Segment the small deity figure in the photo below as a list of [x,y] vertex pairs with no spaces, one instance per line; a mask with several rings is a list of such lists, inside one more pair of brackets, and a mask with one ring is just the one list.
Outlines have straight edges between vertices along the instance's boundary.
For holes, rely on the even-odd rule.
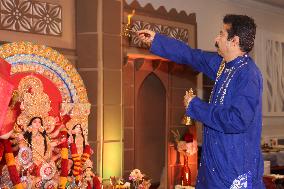
[[78,154],[82,155],[85,147],[86,146],[86,142],[85,138],[81,124],[77,124],[72,128],[71,132],[72,136],[71,135],[69,141],[76,144]]

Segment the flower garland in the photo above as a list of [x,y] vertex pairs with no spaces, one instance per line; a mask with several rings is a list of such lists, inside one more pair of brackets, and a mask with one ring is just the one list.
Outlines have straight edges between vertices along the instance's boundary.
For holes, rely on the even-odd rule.
[[85,165],[84,164],[89,158],[91,154],[91,149],[90,145],[86,145],[83,151],[83,154],[81,158],[81,165]]
[[65,139],[63,143],[61,145],[61,170],[59,182],[59,189],[65,189],[67,183],[68,169],[68,148],[67,133],[66,129],[60,132],[60,136]]
[[[83,166],[85,163],[89,158],[91,154],[91,150],[90,145],[86,145],[83,151],[83,155],[81,157],[81,165]],[[89,181],[87,181],[87,189],[92,189],[91,182]]]
[[13,184],[15,189],[23,189],[23,186],[21,182],[20,177],[15,164],[15,160],[12,149],[11,142],[8,140],[3,140],[5,151],[5,158],[8,169],[8,170],[10,177],[11,180]]
[[74,163],[74,167],[72,171],[72,172],[75,177],[76,184],[79,184],[80,179],[81,181],[81,176],[80,176],[82,171],[82,167],[81,160],[80,156],[77,151],[77,147],[75,143],[71,143],[70,146],[72,157],[72,159]]
[[89,158],[91,154],[91,149],[90,145],[86,145],[83,151],[83,154],[80,158],[80,154],[78,154],[77,147],[75,143],[71,143],[70,145],[72,157],[73,163],[74,161],[74,166],[72,172],[75,177],[76,184],[78,184],[81,180],[82,167],[84,164]]

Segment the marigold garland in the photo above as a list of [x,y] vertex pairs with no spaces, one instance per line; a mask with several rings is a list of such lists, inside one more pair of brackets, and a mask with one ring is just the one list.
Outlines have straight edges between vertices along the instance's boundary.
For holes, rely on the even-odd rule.
[[[61,145],[61,170],[59,182],[59,189],[65,189],[67,183],[68,169],[68,143],[66,139]],[[60,134],[60,136],[65,137],[67,136],[67,132],[66,130],[62,130]]]
[[71,143],[70,146],[71,150],[72,158],[74,164],[72,172],[75,177],[76,184],[78,184],[80,182],[81,178],[82,167],[81,160],[80,156],[77,151],[77,147],[75,143]]
[[85,165],[84,164],[87,160],[87,158],[88,160],[91,154],[91,150],[90,145],[86,145],[83,151],[83,154],[81,158],[81,165]]

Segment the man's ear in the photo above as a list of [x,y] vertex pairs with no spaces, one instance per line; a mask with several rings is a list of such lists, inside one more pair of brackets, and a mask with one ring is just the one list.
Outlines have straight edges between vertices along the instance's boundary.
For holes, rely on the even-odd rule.
[[238,36],[234,36],[232,39],[232,41],[235,46],[239,46],[239,37]]

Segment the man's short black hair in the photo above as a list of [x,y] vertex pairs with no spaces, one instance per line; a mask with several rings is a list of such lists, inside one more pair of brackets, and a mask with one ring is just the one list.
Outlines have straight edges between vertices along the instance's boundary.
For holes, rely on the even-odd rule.
[[239,44],[240,48],[243,52],[247,52],[247,53],[251,51],[254,45],[255,36],[256,32],[256,24],[255,24],[253,19],[245,15],[235,15],[229,14],[224,17],[223,22],[224,24],[228,24],[230,27],[231,28],[227,31],[228,33],[228,40],[234,37],[234,36],[238,36],[239,38]]

